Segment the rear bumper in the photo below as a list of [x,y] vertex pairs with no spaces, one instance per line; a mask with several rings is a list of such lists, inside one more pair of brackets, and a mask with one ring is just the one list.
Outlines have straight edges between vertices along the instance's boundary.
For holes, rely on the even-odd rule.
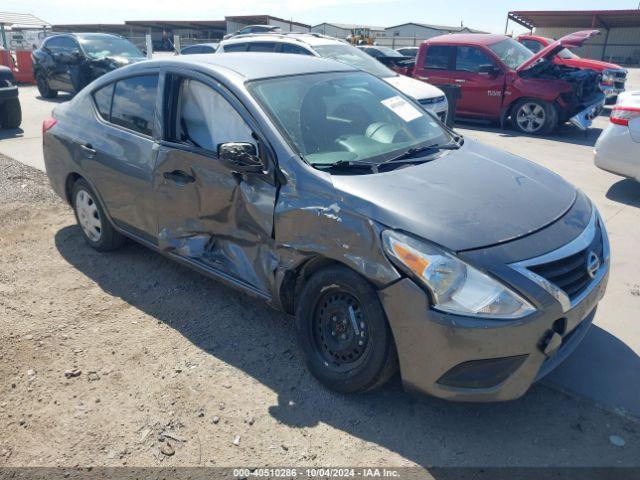
[[585,107],[578,113],[573,116],[569,119],[570,122],[581,130],[587,130],[591,125],[593,121],[601,112],[605,103],[605,99],[604,95],[599,95],[601,98]]
[[409,279],[404,279],[380,291],[379,294],[391,326],[397,347],[403,384],[408,391],[424,393],[455,401],[487,402],[512,400],[522,396],[534,382],[548,373],[566,358],[580,342],[591,325],[598,302],[604,294],[608,279],[608,263],[601,279],[581,301],[563,314],[554,309],[541,310],[522,320],[512,321],[484,320],[442,313],[432,309],[424,291]]
[[17,98],[19,94],[17,86],[9,86],[11,87],[6,87],[0,88],[0,102],[2,102],[10,99]]

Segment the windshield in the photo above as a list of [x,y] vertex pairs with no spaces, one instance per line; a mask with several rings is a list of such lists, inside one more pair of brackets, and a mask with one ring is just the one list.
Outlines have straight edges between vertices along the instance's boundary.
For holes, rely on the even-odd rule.
[[93,59],[100,59],[112,56],[118,56],[130,58],[135,57],[144,57],[143,53],[134,45],[130,42],[122,38],[105,36],[103,37],[87,37],[79,39],[82,48],[87,56]]
[[381,63],[362,51],[352,46],[344,44],[332,44],[330,45],[319,45],[312,48],[322,57],[332,59],[355,67],[365,71],[373,75],[383,78],[398,75],[386,67]]
[[376,164],[392,159],[410,147],[444,145],[451,142],[452,137],[437,120],[383,81],[363,72],[335,72],[292,76],[253,81],[248,84],[249,89],[287,138],[294,149],[310,164],[320,167],[342,162],[364,162]]
[[580,58],[580,57],[572,52],[568,49],[564,48],[556,55],[563,59],[575,59]]
[[510,38],[506,38],[506,39],[494,44],[488,46],[491,51],[506,65],[511,69],[516,69],[526,61],[533,57],[534,53],[522,44]]
[[385,56],[390,57],[402,57],[403,55],[396,51],[388,47],[384,47],[379,46],[375,47],[375,48]]

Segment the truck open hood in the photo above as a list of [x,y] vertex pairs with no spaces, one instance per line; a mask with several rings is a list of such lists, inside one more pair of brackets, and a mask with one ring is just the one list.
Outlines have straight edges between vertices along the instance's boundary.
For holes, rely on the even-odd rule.
[[577,190],[553,172],[522,158],[467,139],[462,149],[446,152],[442,157],[427,163],[393,170],[385,173],[366,175],[333,175],[332,180],[345,205],[354,211],[373,219],[391,228],[401,230],[456,251],[485,247],[512,240],[539,230],[562,217],[573,205],[577,194]]
[[536,54],[520,65],[517,69],[518,72],[525,70],[543,58],[550,60],[564,48],[569,48],[582,46],[587,40],[599,34],[599,30],[585,30],[569,34],[555,41],[541,50]]

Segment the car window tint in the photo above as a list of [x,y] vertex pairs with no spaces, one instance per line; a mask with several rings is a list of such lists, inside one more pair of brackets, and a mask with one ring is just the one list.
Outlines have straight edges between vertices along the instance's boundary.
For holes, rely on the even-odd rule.
[[214,47],[208,46],[202,46],[201,49],[200,53],[215,53],[216,49]]
[[427,50],[424,66],[424,68],[429,69],[434,69],[449,70],[449,61],[451,52],[453,47],[448,46],[434,45],[430,45]]
[[482,51],[478,48],[474,47],[461,46],[457,48],[456,57],[455,70],[460,71],[475,72],[479,72],[481,66],[493,65],[493,61]]
[[297,45],[287,44],[289,43],[283,43],[281,49],[282,53],[294,54],[311,55],[312,55],[312,53],[308,51],[308,50]]
[[182,54],[197,54],[202,52],[202,48],[199,46],[190,46],[192,47],[188,47],[182,50]]
[[178,112],[176,122],[177,141],[191,144],[195,146],[215,153],[219,144],[229,142],[245,142],[257,145],[252,135],[252,131],[234,107],[219,93],[210,87],[196,80],[186,79],[181,82],[178,100]]
[[233,52],[246,51],[247,43],[234,43],[236,44],[232,44],[226,45],[224,47],[224,51],[227,52]]
[[152,132],[158,82],[158,75],[146,75],[133,77],[118,81],[116,84],[111,113],[111,122],[143,134],[151,136]]
[[110,113],[113,94],[114,88],[114,84],[112,83],[96,91],[93,95],[96,106],[99,113],[101,117],[105,120],[110,121]]
[[68,37],[62,37],[60,42],[60,46],[62,50],[67,52],[75,50],[79,49],[77,44],[72,38]]
[[248,50],[252,52],[274,52],[275,50],[276,44],[273,42],[254,42],[249,44],[249,46]]
[[59,51],[62,45],[62,43],[63,37],[55,37],[48,39],[45,43],[45,47],[53,51]]
[[542,45],[540,42],[533,40],[528,39],[524,39],[520,42],[530,50],[535,53],[537,53],[542,49]]

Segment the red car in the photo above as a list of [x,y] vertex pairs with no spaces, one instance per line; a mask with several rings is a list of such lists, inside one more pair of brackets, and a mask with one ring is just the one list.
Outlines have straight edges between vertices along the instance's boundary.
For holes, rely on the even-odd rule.
[[[580,57],[567,48],[559,51],[553,59],[554,63],[571,67],[582,69],[590,69],[601,73],[602,77],[600,87],[606,97],[614,103],[617,95],[625,90],[625,84],[628,71],[619,65],[602,61],[588,59]],[[549,38],[532,35],[520,35],[517,40],[535,53],[552,44],[554,40]]]
[[416,60],[414,78],[442,87],[459,86],[461,95],[457,103],[456,115],[498,121],[503,125],[509,117],[517,129],[529,134],[545,134],[551,132],[561,123],[569,121],[585,131],[603,108],[605,97],[599,88],[600,74],[590,70],[582,70],[554,63],[552,59],[564,48],[579,46],[598,33],[597,29],[570,34],[544,48],[536,54],[509,36],[489,34],[452,34],[431,38],[421,44]]

